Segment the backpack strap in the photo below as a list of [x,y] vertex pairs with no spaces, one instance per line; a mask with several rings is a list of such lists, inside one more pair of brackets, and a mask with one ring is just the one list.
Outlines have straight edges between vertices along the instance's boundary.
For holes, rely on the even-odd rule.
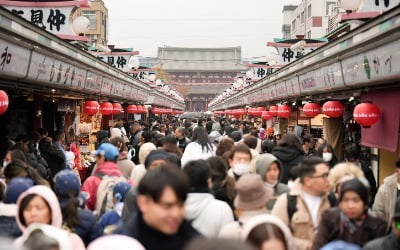
[[288,192],[287,194],[287,211],[288,215],[289,225],[294,213],[297,211],[297,196],[295,195],[290,195]]
[[337,199],[334,192],[331,191],[327,197],[330,204],[331,209],[332,207],[336,207],[337,205]]
[[97,172],[93,175],[100,178],[101,179],[103,179],[104,176],[106,176],[106,174],[102,172]]

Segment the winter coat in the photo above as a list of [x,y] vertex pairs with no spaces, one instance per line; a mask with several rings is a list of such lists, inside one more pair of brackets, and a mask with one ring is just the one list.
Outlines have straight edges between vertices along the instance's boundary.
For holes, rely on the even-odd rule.
[[264,214],[262,215],[258,215],[251,218],[243,225],[243,229],[241,233],[241,237],[240,237],[242,241],[246,241],[251,231],[256,227],[260,225],[265,223],[272,224],[278,227],[283,234],[285,242],[286,242],[286,249],[289,250],[294,250],[296,249],[292,234],[291,233],[289,228],[277,217],[273,215],[268,214]]
[[22,233],[17,224],[16,219],[17,208],[16,204],[8,204],[0,203],[0,237],[6,237],[15,238],[20,237]]
[[[287,209],[288,203],[287,194],[282,194],[277,200],[271,212],[274,215],[278,216],[291,230],[298,250],[306,250],[311,244],[314,240],[315,236],[313,221],[307,205],[303,197],[303,192],[300,183],[296,183],[296,185],[289,193],[289,194],[297,197],[297,209],[294,213],[290,221],[289,222],[288,207]],[[330,208],[330,203],[328,198],[328,194],[322,197],[317,216],[319,222],[321,218],[324,211]]]
[[74,228],[74,232],[80,237],[86,246],[91,242],[104,234],[99,224],[95,215],[90,211],[82,209],[78,209],[78,216],[80,221],[79,225]]
[[66,163],[65,154],[54,145],[49,142],[42,140],[39,145],[40,149],[41,155],[44,158],[47,163],[51,173],[51,178],[52,178],[61,170],[65,169],[66,167]]
[[390,176],[389,176],[384,179],[384,183],[382,185],[378,190],[377,194],[375,197],[375,201],[372,208],[373,215],[383,219],[387,222],[391,222],[394,212],[395,205],[397,198],[397,194],[398,190],[397,186],[398,176],[396,173]]
[[280,183],[283,177],[283,171],[281,163],[274,155],[266,153],[267,154],[261,154],[259,158],[257,159],[256,164],[256,173],[260,175],[262,179],[266,182],[266,174],[268,171],[272,163],[276,162],[278,166],[279,170],[279,174],[278,181],[273,187],[274,193],[272,198],[268,200],[267,205],[268,210],[272,210],[273,207],[276,201],[281,194],[289,192],[289,188],[286,184]]
[[289,177],[291,177],[291,172],[290,174],[291,169],[301,162],[302,161],[304,157],[304,153],[300,151],[296,148],[288,146],[278,146],[273,149],[272,154],[274,155],[281,161],[283,169],[283,174],[281,183],[286,184],[288,183]]
[[400,249],[400,238],[396,237],[397,236],[393,233],[392,233],[388,235],[374,240],[367,243],[363,248],[363,250],[396,250]]
[[177,233],[173,235],[166,235],[158,231],[146,224],[141,213],[134,213],[128,221],[118,227],[114,233],[119,234],[125,235],[136,239],[144,246],[146,250],[180,250],[184,248],[184,246],[194,239],[201,236],[201,234],[193,228],[189,222],[185,220],[181,223],[180,227]]
[[206,151],[206,148],[203,152],[202,146],[198,143],[196,142],[192,142],[187,145],[187,146],[184,153],[183,154],[181,160],[181,166],[184,167],[187,162],[202,159],[206,160],[210,157],[215,156],[216,151],[216,147],[212,144],[208,144],[210,145],[208,146],[212,148],[208,151]]
[[341,240],[361,246],[365,245],[369,241],[374,239],[385,235],[387,225],[386,222],[381,219],[371,216],[367,214],[361,225],[356,227],[355,231],[352,233],[350,229],[342,223],[340,218],[341,210],[338,208],[331,208],[324,212],[318,228],[318,233],[316,234],[312,249],[317,250],[332,241]]
[[103,174],[109,176],[118,177],[122,176],[122,174],[115,162],[106,161],[95,169],[93,174],[89,177],[86,179],[81,188],[82,191],[87,192],[91,195],[87,201],[87,206],[91,211],[95,210],[97,191],[99,185],[102,179],[98,176],[95,175],[98,174]]
[[138,164],[140,165],[136,165],[131,172],[130,178],[129,179],[137,186],[138,186],[140,181],[144,176],[147,172],[146,168],[145,168],[144,164]]
[[[45,200],[49,206],[51,213],[51,226],[53,226],[61,229],[63,221],[61,209],[57,198],[54,192],[49,188],[45,186],[41,185],[37,185],[30,188],[19,196],[17,203],[17,210],[16,219],[18,226],[23,233],[27,230],[27,226],[22,224],[19,215],[20,206],[22,201],[27,195],[31,194],[35,194],[39,196]],[[85,248],[84,244],[78,235],[70,232],[69,236],[74,250],[84,250]],[[23,245],[23,236],[18,238],[14,243],[17,248]]]
[[191,221],[194,228],[204,235],[208,237],[216,237],[222,228],[224,226],[234,221],[234,217],[231,209],[227,203],[219,200],[215,199],[212,194],[206,193],[189,193],[187,199],[185,203],[185,218]]
[[218,237],[221,238],[226,238],[239,240],[241,236],[243,225],[250,219],[255,216],[268,214],[268,213],[265,209],[263,210],[242,211],[241,210],[240,218],[239,216],[238,221],[233,222],[224,226],[219,233]]
[[44,158],[39,155],[35,155],[34,153],[28,153],[27,155],[26,153],[27,160],[30,166],[31,166],[36,169],[40,176],[47,180],[48,180],[51,178],[51,174],[46,161]]

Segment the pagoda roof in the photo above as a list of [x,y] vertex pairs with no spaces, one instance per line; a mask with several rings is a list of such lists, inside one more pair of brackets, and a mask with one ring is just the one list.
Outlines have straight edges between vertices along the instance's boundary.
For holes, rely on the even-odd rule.
[[158,58],[160,62],[159,65],[163,70],[172,72],[173,71],[177,72],[200,71],[212,71],[219,72],[224,71],[239,72],[247,69],[245,66],[241,64],[241,47],[206,48],[189,48],[165,46],[165,47],[158,47]]

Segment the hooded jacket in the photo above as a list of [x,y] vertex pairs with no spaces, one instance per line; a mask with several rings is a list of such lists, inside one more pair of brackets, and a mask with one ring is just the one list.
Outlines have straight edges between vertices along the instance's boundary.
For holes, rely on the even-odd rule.
[[274,155],[266,153],[267,154],[261,154],[258,158],[256,162],[256,173],[260,175],[264,182],[267,182],[266,178],[266,174],[268,171],[272,163],[276,162],[278,166],[279,170],[279,174],[278,181],[273,187],[274,193],[272,198],[268,200],[267,205],[268,210],[272,210],[273,207],[277,199],[281,194],[289,192],[289,189],[287,185],[281,183],[283,176],[283,171],[281,163]]
[[394,212],[395,205],[397,198],[397,194],[398,190],[397,185],[398,178],[399,178],[397,173],[389,176],[385,178],[382,186],[378,189],[372,209],[374,215],[385,220],[387,222],[391,222]]
[[87,202],[87,206],[91,211],[95,210],[97,191],[99,185],[102,179],[98,176],[95,175],[98,174],[103,174],[109,176],[118,177],[122,176],[122,174],[115,162],[104,162],[104,163],[97,167],[94,172],[92,176],[88,177],[83,184],[81,190],[89,193],[91,195],[90,196]]
[[274,155],[281,161],[282,165],[283,173],[281,182],[285,184],[287,184],[290,176],[291,176],[290,172],[292,168],[302,161],[304,157],[304,153],[298,150],[297,148],[289,146],[278,146],[273,149],[272,154]]
[[[41,185],[37,185],[30,188],[19,196],[17,203],[17,211],[16,219],[18,226],[23,233],[27,230],[27,226],[21,223],[21,218],[19,217],[19,213],[22,200],[27,196],[31,194],[35,194],[39,196],[45,200],[49,206],[51,213],[51,226],[58,227],[56,228],[61,228],[63,223],[62,218],[62,214],[60,206],[57,198],[54,192],[49,188],[45,186]],[[85,247],[82,241],[78,235],[71,233],[69,236],[74,250],[78,250],[85,249]],[[15,246],[22,246],[24,241],[24,235],[15,241]]]
[[212,194],[206,193],[189,193],[187,199],[185,203],[185,211],[186,219],[192,222],[192,226],[204,235],[210,237],[216,237],[224,225],[231,223],[234,219],[232,211],[228,204],[225,202],[215,199]]
[[292,234],[291,233],[288,227],[277,217],[273,215],[268,214],[265,214],[261,215],[255,216],[248,220],[243,226],[243,228],[241,234],[241,240],[245,241],[252,230],[259,225],[265,223],[272,224],[278,227],[282,232],[284,236],[286,242],[287,250],[294,250],[296,249]]

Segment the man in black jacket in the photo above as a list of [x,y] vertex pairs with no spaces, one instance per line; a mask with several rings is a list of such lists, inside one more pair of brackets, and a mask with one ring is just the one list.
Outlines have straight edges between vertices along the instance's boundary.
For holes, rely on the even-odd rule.
[[137,191],[138,191],[137,204],[139,209],[129,220],[124,222],[116,231],[116,233],[126,235],[134,238],[140,242],[147,250],[169,249],[174,250],[182,249],[189,242],[200,235],[191,225],[189,222],[184,219],[184,205],[189,189],[189,182],[187,176],[179,169],[173,165],[169,166],[167,165],[148,171],[139,184]]

